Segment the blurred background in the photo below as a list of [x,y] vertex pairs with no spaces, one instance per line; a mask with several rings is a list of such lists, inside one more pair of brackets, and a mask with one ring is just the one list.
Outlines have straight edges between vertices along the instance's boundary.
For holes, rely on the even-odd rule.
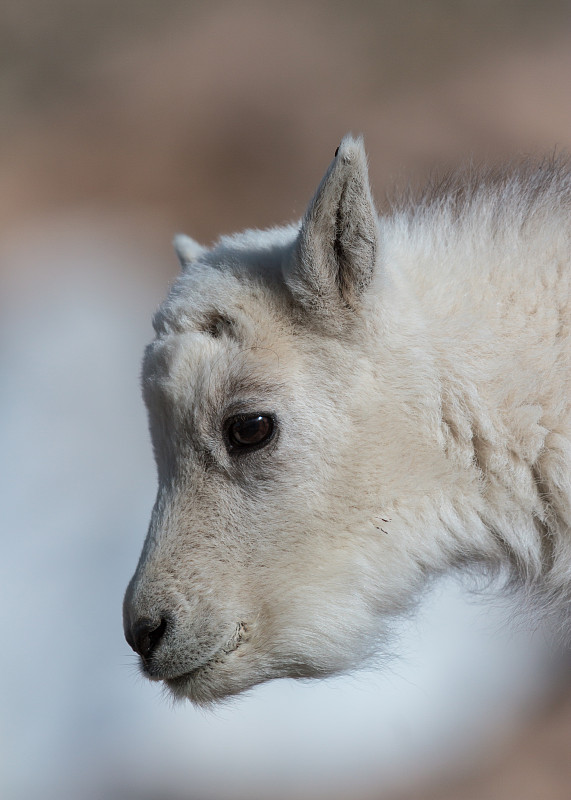
[[176,0],[2,0],[0,15],[0,502],[1,511],[0,624],[4,637],[0,667],[0,796],[9,800],[228,800],[254,798],[430,800],[567,800],[571,795],[571,691],[568,656],[553,647],[553,631],[516,616],[517,603],[449,578],[428,593],[415,619],[402,620],[388,666],[323,683],[276,682],[209,713],[171,702],[140,676],[121,630],[121,597],[138,559],[154,497],[155,474],[138,384],[141,349],[151,337],[150,317],[178,270],[169,239],[180,229],[207,244],[220,234],[299,218],[344,133],[364,133],[375,196],[381,212],[395,192],[467,160],[498,161],[571,148],[571,8],[567,0],[356,0],[344,2]]

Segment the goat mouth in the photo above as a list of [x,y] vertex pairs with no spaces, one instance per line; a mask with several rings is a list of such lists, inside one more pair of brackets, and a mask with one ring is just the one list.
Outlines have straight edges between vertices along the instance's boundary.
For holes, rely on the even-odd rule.
[[237,625],[232,637],[210,657],[207,661],[188,671],[173,677],[163,678],[164,682],[175,695],[187,694],[184,690],[188,683],[213,671],[223,663],[230,654],[234,652],[242,645],[245,640],[247,632],[247,625],[242,622]]

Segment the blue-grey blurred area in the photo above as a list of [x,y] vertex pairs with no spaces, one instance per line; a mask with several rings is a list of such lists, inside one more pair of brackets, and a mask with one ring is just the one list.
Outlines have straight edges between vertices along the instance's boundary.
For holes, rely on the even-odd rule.
[[190,800],[393,798],[423,800],[568,800],[571,783],[571,706],[567,658],[552,645],[553,631],[518,614],[520,602],[451,578],[431,588],[416,616],[398,625],[391,656],[376,669],[322,683],[275,682],[208,714],[187,705],[173,706],[158,687],[143,680],[121,632],[121,598],[142,546],[155,489],[155,473],[139,389],[139,358],[151,334],[150,317],[178,268],[168,242],[180,229],[203,241],[245,226],[265,226],[299,217],[344,132],[363,133],[369,153],[373,186],[381,211],[397,188],[421,183],[429,173],[469,160],[495,161],[571,148],[571,18],[568,2],[519,0],[373,2],[185,2],[178,0],[3,0],[0,10],[0,500],[2,512],[0,571],[0,797],[9,800]]

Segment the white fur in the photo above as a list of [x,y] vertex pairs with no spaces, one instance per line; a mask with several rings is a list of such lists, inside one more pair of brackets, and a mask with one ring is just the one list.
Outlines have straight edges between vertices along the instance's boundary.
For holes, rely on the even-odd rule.
[[[571,179],[565,165],[551,163],[485,175],[464,174],[378,220],[371,197],[362,142],[346,136],[300,225],[224,237],[212,250],[176,246],[186,267],[154,320],[158,336],[146,351],[143,379],[159,473],[159,491],[145,548],[125,600],[125,625],[128,636],[137,620],[166,621],[162,639],[142,663],[148,676],[164,680],[174,693],[204,704],[277,676],[324,676],[357,666],[380,648],[390,616],[409,606],[430,576],[462,564],[510,568],[513,578],[552,609],[566,608],[571,581],[570,263],[571,259]],[[223,436],[226,420],[236,413],[276,415],[279,433],[265,448],[238,454],[230,452]]]
[[176,234],[173,238],[173,246],[183,269],[190,265],[194,261],[198,259],[203,253],[205,249],[198,243],[190,237],[184,234]]

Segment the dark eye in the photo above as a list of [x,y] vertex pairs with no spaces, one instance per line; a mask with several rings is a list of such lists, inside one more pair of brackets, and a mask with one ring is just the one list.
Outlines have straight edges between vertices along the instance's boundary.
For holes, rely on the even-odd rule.
[[272,439],[275,429],[275,424],[273,416],[260,414],[246,417],[234,417],[227,424],[227,434],[229,442],[232,448],[239,449],[257,448],[265,445]]

